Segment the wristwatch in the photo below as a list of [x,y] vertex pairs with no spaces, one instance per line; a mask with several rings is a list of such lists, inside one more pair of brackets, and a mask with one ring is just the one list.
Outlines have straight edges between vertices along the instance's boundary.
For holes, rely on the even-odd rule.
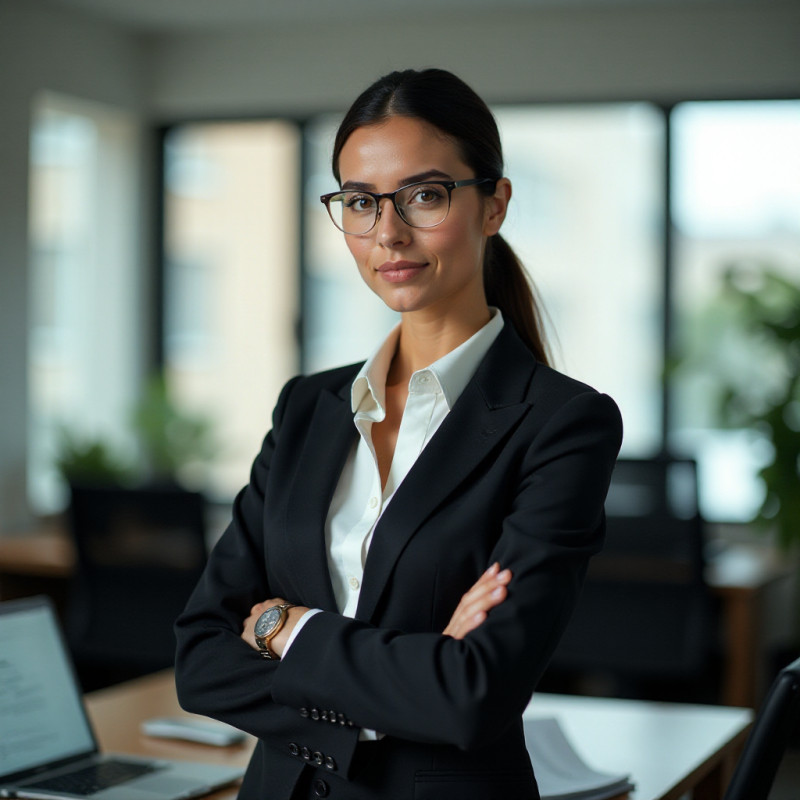
[[285,603],[273,606],[263,612],[256,622],[254,630],[256,643],[263,658],[270,660],[279,660],[279,656],[270,647],[270,642],[278,633],[284,625],[288,616],[288,610],[296,604]]

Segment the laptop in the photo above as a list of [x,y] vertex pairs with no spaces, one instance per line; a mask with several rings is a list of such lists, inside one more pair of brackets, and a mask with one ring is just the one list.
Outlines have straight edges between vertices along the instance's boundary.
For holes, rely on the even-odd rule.
[[44,596],[0,603],[0,797],[52,800],[56,798],[90,798],[94,800],[178,800],[200,796],[242,778],[244,770],[225,766],[101,754],[85,708],[70,657],[52,605]]

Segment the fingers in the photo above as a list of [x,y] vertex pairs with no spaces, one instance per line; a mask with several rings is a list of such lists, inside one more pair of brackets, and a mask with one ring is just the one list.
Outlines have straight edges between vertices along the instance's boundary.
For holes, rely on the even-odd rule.
[[472,587],[462,599],[459,610],[460,615],[467,619],[473,618],[478,624],[484,620],[487,613],[492,608],[500,604],[507,596],[507,586],[511,577],[510,571],[504,570],[491,575],[489,580],[482,580]]
[[499,563],[495,562],[475,583],[462,598],[462,602],[467,604],[479,601],[489,593],[496,590],[498,587],[507,585],[511,578],[510,570],[506,569],[501,571]]
[[507,596],[507,587],[511,579],[511,573],[509,569],[501,570],[499,564],[494,563],[463,596],[443,633],[461,639],[468,633],[478,627],[486,618],[490,610],[503,602]]
[[257,614],[259,615],[271,607],[277,605],[287,602],[282,598],[272,598],[255,604],[251,608],[250,614],[253,615]]

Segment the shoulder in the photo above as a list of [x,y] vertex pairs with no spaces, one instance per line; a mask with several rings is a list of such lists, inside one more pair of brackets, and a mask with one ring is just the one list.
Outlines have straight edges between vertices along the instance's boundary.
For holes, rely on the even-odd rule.
[[619,408],[611,397],[584,383],[543,364],[538,364],[530,388],[529,400],[532,405],[533,417],[538,420],[537,428],[542,439],[547,440],[594,442],[613,462],[621,445],[623,433],[623,422]]
[[500,397],[510,402],[513,396],[531,408],[530,421],[536,429],[551,423],[570,425],[586,421],[604,428],[613,440],[621,437],[622,423],[620,411],[612,398],[589,385],[537,360],[521,340],[511,325],[507,324],[498,338],[484,382],[485,393],[492,398],[490,405],[500,405]]
[[589,385],[539,361],[525,345],[510,322],[506,322],[478,373],[478,380],[483,383],[491,405],[500,405],[502,400],[509,400],[516,394],[518,400],[533,405],[559,407],[573,398],[582,395],[605,396]]
[[550,366],[537,362],[529,388],[529,398],[532,402],[560,405],[574,397],[585,394],[600,394],[595,388],[577,379],[571,377]]

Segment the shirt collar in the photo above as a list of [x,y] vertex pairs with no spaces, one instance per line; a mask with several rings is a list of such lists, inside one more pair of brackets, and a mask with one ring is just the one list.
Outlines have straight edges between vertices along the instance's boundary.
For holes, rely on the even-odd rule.
[[[409,386],[411,392],[417,388],[423,375],[432,377],[434,382],[425,382],[426,386],[442,391],[449,410],[451,409],[473,375],[481,361],[502,329],[504,322],[501,310],[491,307],[492,318],[487,324],[459,346],[427,367],[417,371],[412,375]],[[366,416],[377,423],[385,418],[385,385],[391,361],[396,349],[400,331],[399,323],[379,347],[367,360],[354,380],[351,391],[351,405],[353,413]]]
[[374,353],[365,362],[355,379],[351,389],[351,407],[354,414],[359,413],[366,415],[377,422],[382,421],[385,417],[385,389],[388,372],[392,358],[396,350],[400,332],[399,323],[392,330],[384,341]]

